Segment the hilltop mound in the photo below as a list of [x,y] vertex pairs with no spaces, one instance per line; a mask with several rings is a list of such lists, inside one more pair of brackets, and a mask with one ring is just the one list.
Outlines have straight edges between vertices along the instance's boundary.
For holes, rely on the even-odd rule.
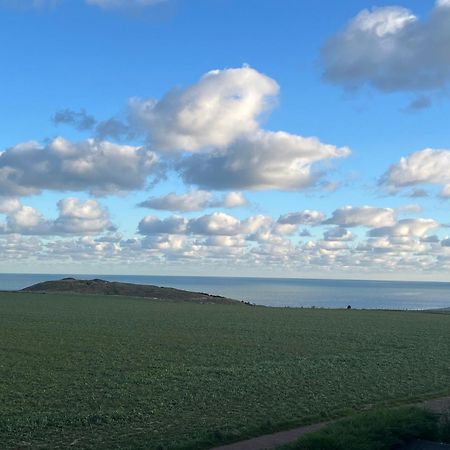
[[78,280],[74,278],[66,278],[59,280],[42,282],[23,289],[24,292],[53,293],[74,293],[81,294],[114,295],[151,298],[151,299],[192,302],[214,304],[238,304],[242,302],[224,297],[203,293],[186,291],[172,288],[117,282],[112,282],[99,279],[87,280]]

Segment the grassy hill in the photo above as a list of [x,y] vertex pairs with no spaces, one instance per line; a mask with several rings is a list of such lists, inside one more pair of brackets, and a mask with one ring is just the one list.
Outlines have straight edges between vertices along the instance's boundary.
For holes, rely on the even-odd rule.
[[0,293],[0,439],[2,449],[54,448],[101,449],[201,449],[232,438],[243,437],[345,414],[351,410],[364,409],[367,405],[394,404],[450,392],[450,315],[404,312],[286,309],[155,301],[139,298],[62,294]]
[[28,292],[51,293],[70,293],[104,295],[117,295],[133,297],[144,297],[156,300],[184,301],[202,303],[237,304],[242,302],[220,296],[188,291],[172,288],[121,282],[112,282],[99,279],[87,280],[80,280],[72,278],[65,278],[60,280],[42,282],[26,288],[21,291]]

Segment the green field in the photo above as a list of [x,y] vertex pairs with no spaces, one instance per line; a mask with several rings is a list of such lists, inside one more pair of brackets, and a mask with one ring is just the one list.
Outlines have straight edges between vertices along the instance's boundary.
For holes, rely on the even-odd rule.
[[370,405],[399,402],[450,393],[450,315],[407,312],[283,309],[244,306],[210,305],[159,302],[132,298],[2,293],[0,297],[0,448],[148,449],[167,448],[205,448],[229,438],[245,437],[341,414]]

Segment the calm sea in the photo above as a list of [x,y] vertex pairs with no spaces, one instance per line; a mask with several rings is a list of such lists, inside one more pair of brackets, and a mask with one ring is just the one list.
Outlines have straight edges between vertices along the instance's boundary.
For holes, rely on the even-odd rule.
[[199,277],[163,276],[95,275],[89,276],[68,274],[64,275],[46,274],[0,274],[0,290],[17,290],[41,281],[59,279],[66,276],[72,276],[80,278],[100,278],[112,281],[118,281],[171,287],[225,296],[261,305],[281,307],[309,307],[342,308],[350,305],[354,308],[379,309],[413,309],[450,308],[450,283],[424,282],[409,282],[346,280],[255,278]]

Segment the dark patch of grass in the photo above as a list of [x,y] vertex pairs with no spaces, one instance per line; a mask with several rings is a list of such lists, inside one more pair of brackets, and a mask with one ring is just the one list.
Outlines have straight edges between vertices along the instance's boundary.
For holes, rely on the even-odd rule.
[[359,414],[337,422],[318,432],[307,435],[294,443],[279,448],[285,450],[390,450],[413,439],[437,439],[440,433],[437,416],[423,409],[410,407],[387,409]]
[[2,448],[69,448],[98,449],[198,449],[229,441],[322,420],[363,409],[368,405],[393,404],[448,393],[450,382],[450,316],[402,312],[251,308],[245,306],[207,305],[150,301],[145,299],[97,296],[0,293],[0,442]]

